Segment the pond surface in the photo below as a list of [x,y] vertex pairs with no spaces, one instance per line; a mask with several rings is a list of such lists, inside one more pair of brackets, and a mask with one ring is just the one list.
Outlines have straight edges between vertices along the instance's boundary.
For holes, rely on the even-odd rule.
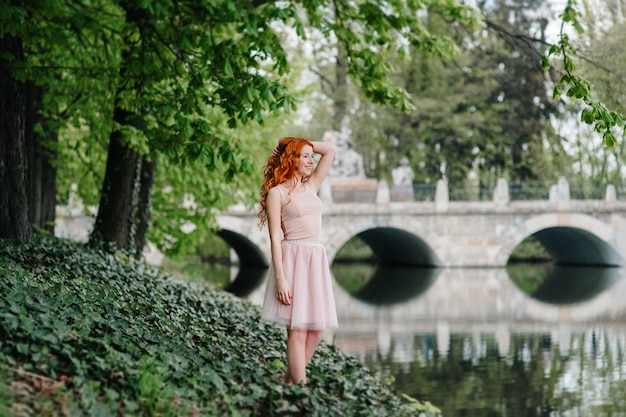
[[439,406],[445,417],[464,416],[504,416],[508,417],[551,416],[626,416],[626,357],[626,280],[621,279],[624,271],[618,268],[580,268],[524,265],[503,269],[468,269],[422,270],[418,268],[374,268],[368,273],[363,265],[338,265],[333,267],[334,276],[341,285],[336,297],[344,298],[343,289],[358,301],[339,303],[340,327],[333,335],[333,342],[347,353],[358,357],[363,364],[386,377],[392,376],[397,391]]
[[[337,253],[332,269],[334,279],[339,328],[325,333],[325,339],[391,382],[397,392],[437,405],[445,417],[463,416],[480,417],[583,417],[626,416],[626,272],[624,268],[604,268],[542,264],[518,264],[504,268],[445,268],[389,267],[355,260],[374,260],[371,248],[359,238]],[[201,261],[198,271],[200,278],[210,276],[216,286],[259,305],[263,300],[267,268],[231,268],[225,264],[209,272]],[[523,254],[546,252],[544,247],[534,248],[531,241],[516,259],[543,259]]]
[[[324,338],[359,360],[373,371],[394,379],[393,386],[397,391],[438,406],[446,417],[464,416],[479,417],[531,417],[535,416],[594,417],[626,415],[626,284],[623,268],[566,268],[525,265],[510,268],[464,269],[385,268],[367,264],[333,265],[333,274],[338,283],[335,290],[340,327]],[[264,284],[240,294],[255,303],[261,303]],[[259,270],[251,275],[259,282]]]

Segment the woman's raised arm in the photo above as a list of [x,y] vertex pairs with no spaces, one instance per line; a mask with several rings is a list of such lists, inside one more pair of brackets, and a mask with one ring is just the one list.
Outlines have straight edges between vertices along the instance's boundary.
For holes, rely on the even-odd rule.
[[313,144],[313,152],[321,155],[321,157],[309,180],[314,186],[317,191],[319,188],[326,177],[333,163],[335,152],[335,144],[328,142],[314,141]]

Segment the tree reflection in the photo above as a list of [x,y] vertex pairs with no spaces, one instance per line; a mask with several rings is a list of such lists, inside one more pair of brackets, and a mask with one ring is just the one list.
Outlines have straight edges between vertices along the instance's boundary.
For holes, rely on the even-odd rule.
[[509,417],[608,416],[625,415],[626,381],[622,381],[624,369],[622,345],[611,342],[617,335],[595,332],[575,334],[560,343],[563,347],[548,334],[512,334],[508,356],[500,357],[496,339],[491,335],[483,335],[457,334],[451,335],[449,350],[440,354],[433,334],[415,336],[413,360],[407,364],[394,361],[394,345],[384,357],[379,353],[367,355],[365,365],[372,369],[395,377],[395,387],[398,391],[437,405],[446,417],[466,416],[479,417],[505,416]]
[[259,288],[264,281],[268,272],[268,269],[263,267],[240,267],[234,279],[225,289],[227,291],[239,297],[246,297],[258,288]]

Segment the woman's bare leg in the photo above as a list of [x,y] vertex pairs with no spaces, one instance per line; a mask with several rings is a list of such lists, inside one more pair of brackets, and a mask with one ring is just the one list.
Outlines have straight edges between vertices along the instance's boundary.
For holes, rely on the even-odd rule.
[[288,336],[286,353],[287,359],[287,369],[285,377],[287,383],[306,383],[306,370],[307,358],[306,354],[307,336],[307,330],[295,329],[287,329]]
[[306,361],[305,363],[308,364],[310,361],[317,347],[321,340],[323,335],[323,331],[319,330],[309,330],[307,332],[305,349]]

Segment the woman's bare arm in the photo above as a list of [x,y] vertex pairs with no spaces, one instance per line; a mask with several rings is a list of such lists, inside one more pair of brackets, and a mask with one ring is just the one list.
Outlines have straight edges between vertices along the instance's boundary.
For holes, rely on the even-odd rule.
[[313,152],[321,155],[321,157],[317,164],[317,165],[308,181],[314,185],[315,189],[318,190],[328,173],[333,163],[335,152],[335,147],[334,143],[317,141],[313,143]]
[[283,260],[281,243],[282,239],[281,218],[281,214],[282,206],[280,193],[275,187],[269,190],[266,202],[266,210],[270,240],[272,261],[276,276],[276,282],[277,296],[279,301],[287,305],[291,303],[292,294],[285,277],[283,266]]

